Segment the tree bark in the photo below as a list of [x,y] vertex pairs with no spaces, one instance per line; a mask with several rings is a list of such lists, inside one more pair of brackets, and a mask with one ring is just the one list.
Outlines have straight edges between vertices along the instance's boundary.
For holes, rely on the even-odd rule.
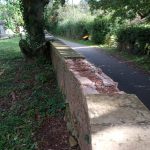
[[43,56],[46,50],[48,50],[46,45],[48,44],[45,42],[44,25],[44,9],[47,4],[48,4],[49,0],[21,0],[21,9],[23,17],[24,23],[25,24],[24,26],[27,34],[26,41],[21,40],[19,46],[20,44],[21,51],[23,52],[26,57],[35,57],[39,55],[36,53],[41,53],[39,54],[40,56],[43,51]]

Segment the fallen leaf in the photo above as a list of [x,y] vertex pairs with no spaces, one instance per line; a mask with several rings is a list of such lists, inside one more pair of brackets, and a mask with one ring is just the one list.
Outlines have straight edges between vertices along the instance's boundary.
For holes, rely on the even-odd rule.
[[11,96],[13,101],[16,101],[16,95],[14,91],[12,93],[11,91]]

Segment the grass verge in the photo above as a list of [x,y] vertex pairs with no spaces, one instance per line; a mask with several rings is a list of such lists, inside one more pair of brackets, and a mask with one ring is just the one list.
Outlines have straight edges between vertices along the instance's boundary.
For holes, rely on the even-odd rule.
[[[42,133],[43,124],[52,118],[57,118],[57,123],[58,122],[61,122],[64,115],[65,104],[63,96],[59,91],[56,81],[54,72],[52,66],[49,64],[43,64],[42,62],[28,63],[24,62],[18,47],[18,38],[11,39],[5,40],[0,41],[0,150],[26,150],[39,149],[40,146],[42,150],[42,145],[46,145],[45,142],[47,142],[47,146],[45,146],[45,149],[49,148],[60,149],[52,147],[57,143],[62,143],[57,139],[50,144],[49,139],[40,138],[45,135],[45,133]],[[62,128],[64,134],[67,134],[67,131],[64,133],[65,128],[65,124]],[[67,142],[60,147],[66,147],[68,146]],[[48,123],[45,127],[47,131],[47,126],[51,126]],[[52,119],[54,123],[52,124],[58,124],[54,122],[56,119]],[[64,141],[67,139],[67,135],[66,138],[61,140]],[[58,137],[61,139],[61,135]],[[57,131],[55,130],[55,131],[57,135]]]
[[126,63],[130,63],[129,64],[134,66],[138,68],[146,73],[150,73],[150,56],[142,55],[133,55],[128,53],[124,51],[121,51],[116,48],[112,48],[105,46],[99,46],[102,47],[104,52],[108,52],[107,53],[112,55],[126,62]]

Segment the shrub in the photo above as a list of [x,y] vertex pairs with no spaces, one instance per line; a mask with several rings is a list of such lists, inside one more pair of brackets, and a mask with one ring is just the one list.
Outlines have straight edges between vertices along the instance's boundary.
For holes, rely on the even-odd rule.
[[88,32],[88,34],[92,35],[93,29],[93,20],[89,20],[91,21],[86,21],[85,26],[85,27]]
[[104,42],[106,46],[107,45],[109,47],[116,47],[117,43],[116,45],[116,36],[112,34],[111,36],[111,34],[107,34]]
[[56,34],[69,38],[76,39],[81,39],[82,37],[83,36],[87,34],[89,34],[88,29],[89,28],[90,28],[88,23],[87,22],[83,20],[80,20],[76,22],[74,21],[69,21],[64,23],[60,23],[58,24]]
[[91,15],[88,8],[82,8],[81,6],[75,7],[69,6],[71,5],[67,5],[64,7],[59,7],[61,8],[57,9],[57,13],[52,13],[50,8],[47,8],[47,12],[45,16],[46,16],[47,25],[46,27],[48,31],[49,31],[53,34],[69,38],[74,39],[81,39],[81,37],[92,32],[92,22],[94,18],[95,17]]
[[93,23],[92,36],[92,41],[97,44],[104,44],[105,39],[107,34],[108,34],[110,30],[109,26],[110,28],[110,25],[108,19],[103,18],[99,16],[95,18]]
[[71,36],[72,37],[75,39],[80,39],[86,34],[88,34],[88,32],[86,28],[86,21],[81,20],[72,24],[72,28],[71,33],[72,31]]
[[130,26],[128,27],[122,28],[118,31],[117,36],[118,48],[121,50],[126,51],[133,54],[145,54],[150,55],[150,28],[148,25],[147,27],[143,26]]

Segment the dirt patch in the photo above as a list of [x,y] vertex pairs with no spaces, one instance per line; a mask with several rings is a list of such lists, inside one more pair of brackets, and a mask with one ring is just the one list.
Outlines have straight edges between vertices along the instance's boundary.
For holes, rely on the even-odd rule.
[[39,130],[39,132],[36,136],[37,139],[39,144],[38,146],[38,150],[69,150],[68,138],[69,134],[66,128],[66,124],[64,120],[61,118],[56,118],[52,117],[54,118],[49,118],[45,119],[41,126]]

